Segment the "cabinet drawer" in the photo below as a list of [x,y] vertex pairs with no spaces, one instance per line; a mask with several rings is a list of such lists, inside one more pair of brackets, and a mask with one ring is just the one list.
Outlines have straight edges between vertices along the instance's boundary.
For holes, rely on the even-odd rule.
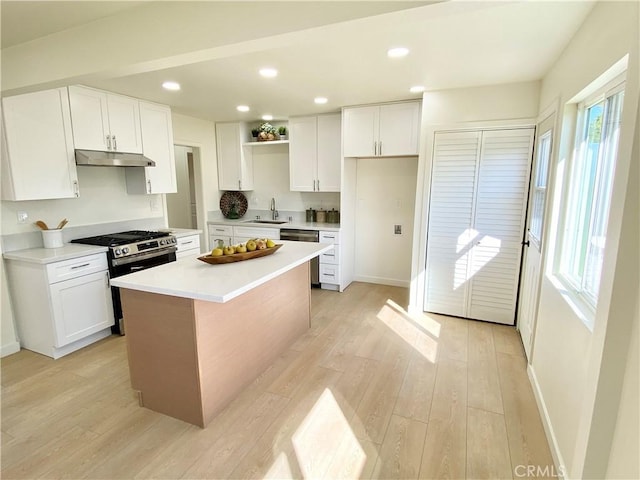
[[274,240],[280,240],[280,230],[277,228],[246,227],[240,227],[236,226],[233,227],[234,237],[264,238],[268,238]]
[[335,243],[334,248],[330,250],[321,254],[319,258],[320,264],[326,264],[339,265],[340,261],[339,256],[339,252],[340,246]]
[[338,244],[340,243],[339,238],[339,232],[329,231],[320,231],[319,234],[319,241],[320,243],[331,244]]
[[210,236],[219,237],[229,237],[233,236],[233,227],[229,225],[209,225],[208,227]]
[[180,253],[187,250],[196,249],[199,251],[200,247],[200,240],[199,235],[190,235],[192,236],[182,237],[177,239],[177,249],[178,253]]
[[106,253],[101,253],[53,263],[47,265],[47,277],[50,284],[51,284],[93,273],[107,270],[108,268]]
[[322,264],[322,262],[319,266],[319,279],[321,283],[340,284],[339,265]]

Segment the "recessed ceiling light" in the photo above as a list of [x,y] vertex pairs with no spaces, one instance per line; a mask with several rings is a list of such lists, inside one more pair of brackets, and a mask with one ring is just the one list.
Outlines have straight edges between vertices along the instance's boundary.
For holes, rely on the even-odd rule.
[[408,48],[402,47],[395,47],[397,48],[392,48],[388,50],[387,55],[392,58],[397,58],[406,56],[409,52]]
[[413,86],[410,88],[410,92],[413,93],[420,93],[425,91],[425,87],[423,86]]
[[261,117],[263,119],[261,120],[269,121],[273,120],[273,115],[266,114]]
[[167,90],[176,91],[180,90],[180,84],[176,82],[172,81],[167,81],[163,82],[162,87]]
[[259,74],[264,77],[268,78],[272,78],[277,76],[278,75],[278,71],[274,68],[267,67],[259,70]]
[[250,110],[249,106],[244,105],[240,105],[235,108],[240,112],[248,112]]
[[329,100],[325,97],[317,97],[314,99],[314,103],[319,104],[326,104],[328,101]]

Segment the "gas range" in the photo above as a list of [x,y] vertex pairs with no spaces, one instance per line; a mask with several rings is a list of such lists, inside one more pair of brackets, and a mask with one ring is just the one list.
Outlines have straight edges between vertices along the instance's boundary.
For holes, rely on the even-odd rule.
[[150,253],[175,247],[177,243],[176,237],[164,232],[136,230],[72,240],[73,243],[77,243],[109,247],[109,257],[114,260],[139,255],[143,253]]
[[[133,230],[124,232],[72,240],[73,243],[93,245],[108,247],[108,255],[109,261],[108,266],[110,278],[114,278],[168,263],[176,261],[177,242],[176,237],[165,232]],[[115,325],[111,328],[114,333],[124,335],[124,327],[119,288],[111,287],[115,319]]]

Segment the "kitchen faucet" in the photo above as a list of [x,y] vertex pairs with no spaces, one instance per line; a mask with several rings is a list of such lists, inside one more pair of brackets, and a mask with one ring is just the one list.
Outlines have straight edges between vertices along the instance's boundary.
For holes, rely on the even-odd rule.
[[276,205],[275,198],[272,197],[271,201],[271,205],[270,209],[272,212],[272,220],[276,220],[279,216],[279,212],[276,209]]

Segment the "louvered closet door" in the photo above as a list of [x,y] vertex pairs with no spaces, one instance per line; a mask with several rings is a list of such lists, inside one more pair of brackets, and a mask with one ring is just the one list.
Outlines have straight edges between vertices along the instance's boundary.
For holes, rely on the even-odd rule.
[[426,296],[425,311],[466,317],[467,294],[468,284],[467,277],[470,243],[472,236],[473,206],[476,170],[480,148],[481,132],[457,132],[455,133],[439,133],[435,134],[428,230]]
[[512,325],[515,319],[515,310],[522,249],[521,244],[524,228],[526,204],[534,131],[533,129],[483,131],[479,166],[473,229],[477,232],[470,256],[469,273],[470,283],[467,317]]

